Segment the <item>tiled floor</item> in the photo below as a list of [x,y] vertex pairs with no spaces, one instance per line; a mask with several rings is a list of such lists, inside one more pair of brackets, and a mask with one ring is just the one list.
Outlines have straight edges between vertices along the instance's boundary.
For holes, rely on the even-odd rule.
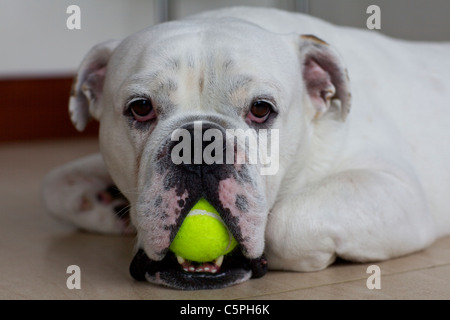
[[[428,249],[412,255],[385,262],[376,263],[381,269],[381,289],[368,290],[366,283],[370,274],[366,273],[369,264],[353,264],[340,262],[323,271],[311,273],[269,272],[265,277],[221,290],[189,292],[184,292],[133,281],[127,271],[132,257],[133,237],[106,236],[80,232],[50,217],[43,208],[39,193],[39,186],[44,175],[53,167],[98,150],[96,140],[63,141],[6,144],[0,145],[0,299],[287,299],[450,299],[450,237],[439,240]],[[81,272],[81,289],[69,290],[65,283],[69,276],[66,272],[69,265],[79,265]]]

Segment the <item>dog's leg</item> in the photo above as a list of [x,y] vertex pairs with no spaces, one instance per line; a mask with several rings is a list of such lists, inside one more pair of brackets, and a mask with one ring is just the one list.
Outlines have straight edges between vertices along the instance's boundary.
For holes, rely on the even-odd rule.
[[286,194],[274,207],[270,214],[266,231],[266,252],[269,268],[299,271],[310,271],[323,269],[333,262],[337,256],[347,260],[363,262],[381,260],[410,253],[422,249],[435,239],[435,226],[430,214],[420,187],[415,179],[402,172],[391,173],[361,169],[362,170],[351,170],[333,175],[304,187],[296,193]]
[[90,156],[79,159],[57,168],[50,172],[44,180],[42,190],[44,202],[47,208],[53,215],[78,227],[85,230],[96,232],[112,234],[125,234],[134,233],[134,230],[130,223],[128,212],[129,206],[128,202],[114,185],[108,173],[100,154]]

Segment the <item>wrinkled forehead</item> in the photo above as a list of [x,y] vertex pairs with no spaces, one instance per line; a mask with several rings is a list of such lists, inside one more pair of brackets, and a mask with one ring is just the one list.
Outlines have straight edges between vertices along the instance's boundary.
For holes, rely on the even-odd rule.
[[[124,40],[116,50],[110,63],[115,70],[115,79],[133,76],[138,79],[142,74],[146,74],[148,78],[158,78],[168,73],[175,72],[182,66],[207,72],[212,70],[239,71],[246,74],[248,78],[252,76],[259,78],[282,78],[279,72],[285,73],[292,70],[292,66],[285,68],[293,58],[293,48],[284,37],[267,31],[255,25],[245,22],[232,19],[222,19],[224,20],[198,21],[194,20],[167,23],[150,28],[131,36]],[[241,76],[236,81],[245,81],[245,76]]]

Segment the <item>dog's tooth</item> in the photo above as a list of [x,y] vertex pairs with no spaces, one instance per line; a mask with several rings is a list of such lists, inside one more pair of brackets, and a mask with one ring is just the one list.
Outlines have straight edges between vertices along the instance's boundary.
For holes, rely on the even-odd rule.
[[180,265],[184,264],[185,260],[183,257],[176,255],[177,260]]
[[219,257],[214,261],[214,264],[219,267],[221,266],[223,262],[224,257],[223,255]]

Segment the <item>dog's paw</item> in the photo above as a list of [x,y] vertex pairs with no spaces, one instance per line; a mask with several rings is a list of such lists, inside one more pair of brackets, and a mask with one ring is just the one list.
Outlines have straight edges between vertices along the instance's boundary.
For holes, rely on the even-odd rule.
[[[89,192],[83,194],[75,202],[76,204],[73,211],[67,211],[63,218],[71,222],[78,227],[85,230],[110,234],[118,234],[127,235],[134,234],[135,230],[130,221],[129,211],[130,207],[129,203],[126,199],[115,186],[111,185],[106,188],[95,193]],[[71,216],[67,217],[69,213]]]
[[60,176],[47,179],[43,189],[44,202],[48,210],[52,215],[81,229],[88,231],[109,234],[134,234],[136,229],[130,224],[129,212],[129,203],[126,199],[115,186],[99,177],[93,176],[88,177],[72,176],[68,175],[64,176]]

